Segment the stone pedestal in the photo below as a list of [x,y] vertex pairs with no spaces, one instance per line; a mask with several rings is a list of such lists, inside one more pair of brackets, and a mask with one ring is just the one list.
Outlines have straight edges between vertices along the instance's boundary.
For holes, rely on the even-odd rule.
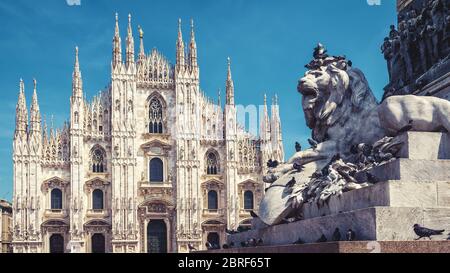
[[315,244],[293,245],[268,246],[264,247],[231,249],[225,250],[208,251],[207,253],[224,254],[251,254],[258,253],[262,254],[281,253],[450,253],[450,241],[382,241],[378,242],[374,241],[367,242],[359,241],[354,242],[334,242]]
[[268,227],[254,219],[254,229],[248,232],[229,236],[228,241],[240,247],[240,242],[253,238],[262,238],[266,246],[290,245],[300,239],[307,243],[314,243],[324,234],[329,240],[337,227],[340,229],[342,238],[345,238],[346,230],[351,229],[356,232],[356,239],[360,241],[414,241],[416,237],[413,230],[413,225],[418,224],[435,229],[447,229],[443,236],[434,236],[432,240],[446,240],[450,231],[450,140],[448,134],[436,133],[409,132],[399,136],[405,144],[398,159],[373,169],[372,174],[377,177],[380,182],[369,187],[344,193],[343,195],[331,197],[328,203],[320,207],[316,204],[306,204],[303,208],[304,220],[294,223]]

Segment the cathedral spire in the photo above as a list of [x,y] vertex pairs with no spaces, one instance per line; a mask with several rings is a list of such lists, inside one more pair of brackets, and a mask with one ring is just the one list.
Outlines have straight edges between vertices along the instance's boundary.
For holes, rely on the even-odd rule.
[[275,95],[272,107],[271,113],[272,117],[271,126],[271,137],[273,145],[273,150],[276,156],[274,158],[280,162],[284,161],[284,152],[282,136],[281,124],[281,120],[279,112],[279,108],[278,97],[279,96]]
[[271,109],[272,131],[274,139],[278,139],[279,137],[279,135],[277,134],[281,133],[281,123],[279,113],[278,97],[279,96],[275,95],[273,101]]
[[132,31],[131,18],[131,14],[129,14],[128,17],[128,32],[126,42],[127,45],[126,50],[126,61],[127,67],[134,63],[135,59],[134,40],[133,34]]
[[73,74],[72,91],[72,96],[75,98],[82,98],[83,94],[83,88],[82,77],[80,69],[79,60],[79,51],[78,47],[75,47],[75,61]]
[[178,21],[178,35],[176,55],[176,64],[178,69],[179,69],[185,66],[185,49],[182,35],[181,20],[180,18]]
[[189,47],[189,64],[191,67],[192,68],[196,68],[198,64],[197,63],[197,47],[195,39],[194,22],[192,18],[191,21],[191,39]]
[[234,105],[234,83],[232,79],[231,68],[231,60],[228,56],[227,62],[228,60],[227,82],[226,80],[226,104],[229,105]]
[[40,134],[41,128],[41,124],[40,111],[37,96],[37,83],[36,79],[33,79],[34,87],[32,99],[32,102],[30,110],[30,132],[31,134],[39,132]]
[[267,96],[268,95],[264,94],[264,100],[263,113],[261,121],[260,132],[260,136],[263,141],[267,141],[270,140],[270,127],[268,111],[267,102]]
[[118,13],[116,13],[115,16],[115,34],[113,40],[113,61],[112,59],[113,68],[117,66],[118,64],[122,63],[122,56],[121,41],[119,29],[118,17]]
[[140,42],[140,46],[139,57],[138,56],[139,62],[141,62],[142,63],[145,58],[145,53],[144,42],[143,37],[144,39],[144,32],[141,26],[138,26]]
[[221,103],[222,105],[221,98],[221,90],[219,87],[218,92],[218,100],[217,105],[218,103],[219,108],[221,108]]
[[20,135],[22,136],[26,134],[28,121],[28,110],[27,112],[25,93],[24,83],[22,79],[20,79],[19,89],[20,89],[19,93],[18,102],[16,108],[16,130],[15,135],[16,137]]

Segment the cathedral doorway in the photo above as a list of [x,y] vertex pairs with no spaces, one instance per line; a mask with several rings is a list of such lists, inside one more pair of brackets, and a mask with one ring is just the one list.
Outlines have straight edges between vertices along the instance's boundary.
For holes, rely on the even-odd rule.
[[106,252],[105,243],[105,237],[104,235],[100,233],[95,233],[97,234],[92,235],[91,239],[92,253],[104,253]]
[[52,234],[50,238],[50,253],[64,253],[64,237],[60,234]]
[[147,252],[150,253],[167,253],[167,228],[165,222],[162,220],[151,220],[148,225],[147,228]]
[[210,244],[213,249],[220,249],[220,237],[218,233],[216,232],[210,232],[207,237],[207,240],[209,244]]

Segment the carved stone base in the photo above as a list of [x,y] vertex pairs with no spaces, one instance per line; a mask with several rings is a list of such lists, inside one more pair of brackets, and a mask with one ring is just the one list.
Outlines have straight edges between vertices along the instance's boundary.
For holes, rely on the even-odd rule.
[[[315,243],[323,234],[330,240],[336,228],[340,229],[342,238],[345,239],[345,234],[349,228],[356,232],[356,239],[360,241],[414,241],[417,237],[413,231],[413,225],[418,224],[432,228],[450,230],[450,223],[449,218],[450,212],[450,208],[410,208],[374,207],[321,217],[309,219],[289,224],[274,226],[233,235],[228,236],[228,243],[233,242],[235,246],[240,246],[241,242],[244,242],[252,238],[259,239],[263,239],[264,245],[270,246],[283,245],[288,245],[293,243],[300,239],[307,243]],[[433,237],[436,240],[445,240],[447,235]]]
[[354,242],[333,242],[316,244],[290,245],[266,247],[229,249],[225,250],[209,251],[206,253],[224,254],[228,254],[265,253],[450,253],[450,241],[389,241],[369,242],[358,241]]
[[307,243],[315,243],[323,234],[330,240],[336,228],[340,230],[343,239],[349,228],[356,232],[356,239],[362,241],[414,241],[417,237],[413,230],[413,225],[417,224],[434,229],[444,229],[448,231],[443,235],[434,237],[435,240],[446,240],[450,229],[450,160],[448,160],[450,153],[450,142],[448,134],[436,133],[409,132],[399,136],[405,144],[399,155],[401,158],[375,168],[371,172],[380,182],[365,188],[344,193],[340,196],[332,196],[324,206],[313,203],[306,203],[302,209],[303,220],[294,223],[269,227],[257,219],[253,219],[253,231],[228,236],[228,242],[237,246],[250,239],[263,239],[264,244],[270,246],[291,244],[300,239]]

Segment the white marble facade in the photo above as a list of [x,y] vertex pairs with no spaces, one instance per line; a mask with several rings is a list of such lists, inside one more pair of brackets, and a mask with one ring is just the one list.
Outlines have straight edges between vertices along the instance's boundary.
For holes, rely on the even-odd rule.
[[225,240],[225,230],[248,224],[251,217],[249,211],[257,208],[264,193],[262,177],[268,159],[283,161],[284,156],[277,100],[271,107],[271,119],[265,104],[258,138],[249,134],[237,123],[234,89],[229,60],[225,107],[207,98],[200,88],[196,41],[192,23],[189,44],[183,41],[180,20],[176,52],[176,65],[171,65],[167,59],[155,49],[148,54],[144,50],[143,31],[139,27],[139,51],[136,57],[130,15],[124,55],[117,16],[116,20],[111,67],[111,83],[90,102],[85,99],[77,47],[72,87],[70,119],[62,129],[48,129],[41,119],[35,80],[31,108],[28,112],[25,97],[25,86],[22,79],[16,113],[16,126],[14,142],[13,252],[114,252],[118,253],[157,252],[187,252],[189,243],[197,249],[204,249],[207,241],[223,244]]

